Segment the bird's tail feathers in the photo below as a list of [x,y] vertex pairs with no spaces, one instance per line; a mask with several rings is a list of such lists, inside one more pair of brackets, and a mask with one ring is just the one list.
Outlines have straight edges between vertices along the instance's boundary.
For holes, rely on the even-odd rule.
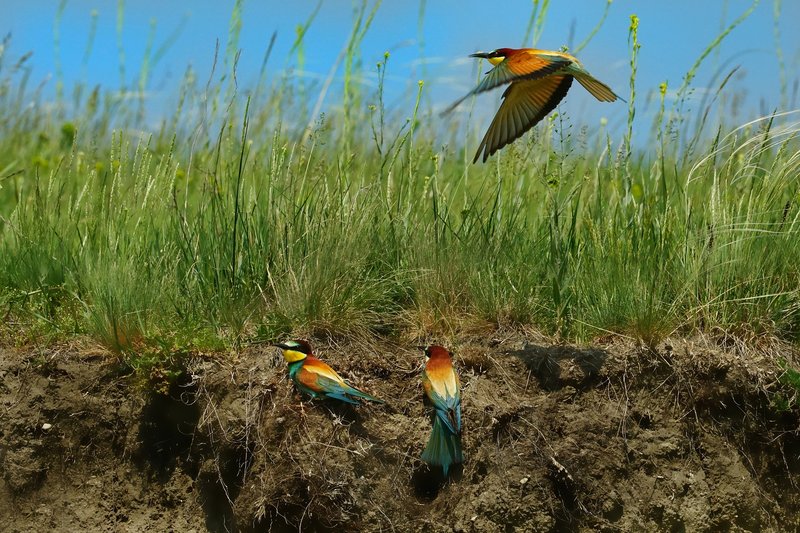
[[349,387],[346,392],[348,395],[363,399],[369,401],[382,404],[386,402],[370,395],[352,387]]
[[455,464],[459,464],[463,462],[463,458],[460,435],[450,432],[438,416],[433,419],[433,427],[426,447],[422,454],[421,459],[430,465],[437,465],[442,467],[444,476],[446,476],[451,465]]
[[354,405],[360,405],[360,402],[352,398],[345,393],[328,393],[327,396],[329,398],[333,398],[346,403]]
[[623,100],[619,96],[614,93],[608,86],[598,80],[587,74],[584,74],[575,76],[581,85],[598,100],[602,102],[613,102],[618,99]]

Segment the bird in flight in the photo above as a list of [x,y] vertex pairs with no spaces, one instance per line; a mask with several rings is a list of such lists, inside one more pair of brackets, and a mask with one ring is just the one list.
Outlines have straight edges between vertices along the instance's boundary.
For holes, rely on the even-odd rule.
[[293,340],[273,345],[282,350],[284,358],[288,364],[289,375],[298,390],[314,398],[332,398],[346,403],[358,405],[361,400],[383,403],[384,402],[349,385],[328,365],[313,355],[311,346],[306,340]]
[[578,59],[568,53],[526,48],[521,49],[501,48],[493,51],[473,53],[470,57],[485,58],[494,66],[475,88],[445,110],[442,114],[448,113],[469,97],[495,88],[501,85],[510,84],[502,95],[503,101],[479,146],[473,162],[477,162],[483,152],[483,163],[497,151],[520,137],[552,111],[564,97],[575,79],[600,102],[613,102],[620,98],[609,87],[592,76],[584,68]]

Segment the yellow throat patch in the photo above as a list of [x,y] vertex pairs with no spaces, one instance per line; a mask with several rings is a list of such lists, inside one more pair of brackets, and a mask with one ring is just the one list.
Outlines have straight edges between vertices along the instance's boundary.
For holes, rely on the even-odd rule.
[[283,352],[284,359],[289,363],[300,361],[306,358],[308,354],[305,354],[299,351],[288,349],[284,349]]
[[505,57],[501,56],[497,57],[492,57],[488,58],[488,61],[494,66],[500,64],[504,59],[505,61]]

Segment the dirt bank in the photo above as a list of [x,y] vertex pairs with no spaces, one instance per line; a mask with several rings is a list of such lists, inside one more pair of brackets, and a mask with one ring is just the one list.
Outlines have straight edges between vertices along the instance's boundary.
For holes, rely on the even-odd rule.
[[550,345],[541,340],[513,335],[507,338],[462,340],[454,349],[463,384],[465,466],[444,485],[418,461],[430,427],[423,405],[418,369],[421,354],[410,347],[317,344],[320,355],[357,385],[388,400],[388,404],[357,408],[321,402],[300,404],[273,349],[252,349],[235,356],[194,357],[186,360],[186,372],[162,393],[147,392],[112,356],[87,350],[29,352],[0,351],[0,522],[4,531],[340,531],[346,523],[350,531],[726,531],[783,531],[800,529],[800,421],[797,408],[784,409],[791,392],[778,382],[777,359],[797,360],[791,352],[775,349],[744,352],[677,340],[653,353],[620,341],[585,349]]

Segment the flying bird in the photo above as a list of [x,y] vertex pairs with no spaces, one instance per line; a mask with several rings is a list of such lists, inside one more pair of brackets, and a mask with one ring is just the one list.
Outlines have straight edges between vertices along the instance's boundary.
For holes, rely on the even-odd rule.
[[469,97],[495,88],[501,85],[510,84],[502,95],[503,101],[479,146],[473,162],[477,162],[483,152],[483,163],[497,151],[520,137],[551,112],[566,95],[574,78],[600,102],[613,102],[620,98],[606,85],[593,77],[584,68],[578,59],[568,53],[526,48],[521,49],[501,48],[493,51],[473,53],[470,57],[485,58],[494,66],[475,88],[445,110],[442,114],[448,113]]
[[451,465],[463,463],[461,440],[461,420],[460,381],[453,367],[450,352],[441,346],[432,345],[425,348],[426,362],[422,377],[424,391],[433,406],[432,421],[432,430],[426,447],[421,457],[428,465],[441,465],[445,478]]
[[311,346],[306,340],[292,340],[273,345],[281,349],[284,357],[288,364],[289,375],[298,390],[309,395],[313,398],[331,398],[351,404],[359,405],[361,400],[366,400],[380,403],[384,402],[349,385],[328,365],[313,355]]

